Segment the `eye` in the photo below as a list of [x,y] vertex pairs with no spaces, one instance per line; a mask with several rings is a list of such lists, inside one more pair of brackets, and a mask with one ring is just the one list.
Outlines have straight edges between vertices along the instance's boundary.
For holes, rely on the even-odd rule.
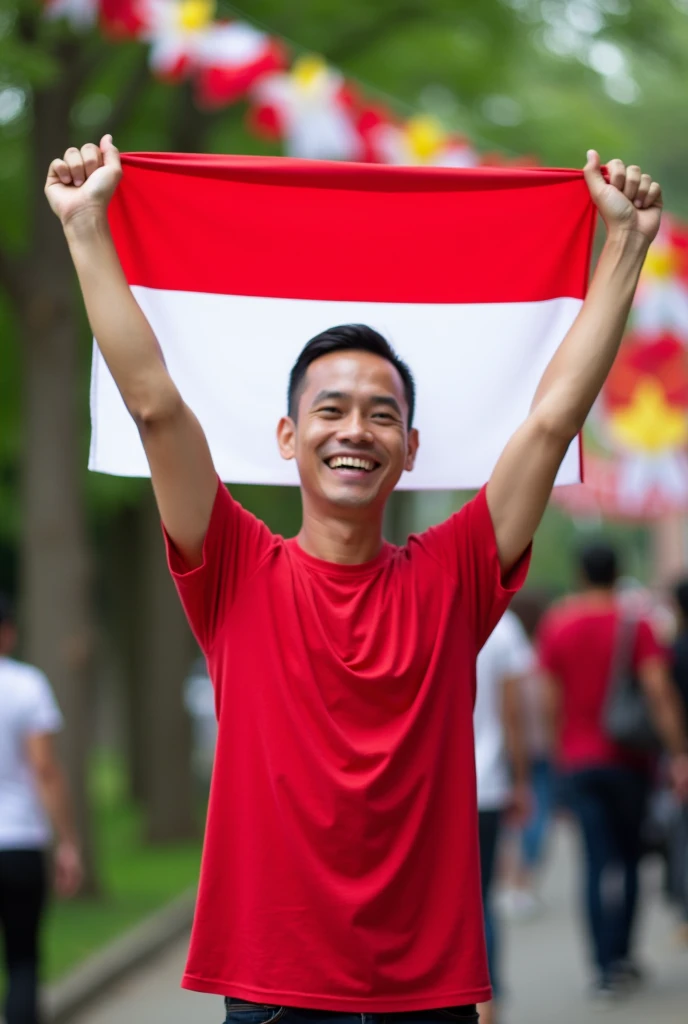
[[318,410],[319,413],[329,415],[336,415],[340,414],[340,408],[333,406],[326,406],[324,407],[320,407]]
[[387,412],[377,412],[373,414],[373,418],[385,420],[392,422],[395,418],[391,413]]

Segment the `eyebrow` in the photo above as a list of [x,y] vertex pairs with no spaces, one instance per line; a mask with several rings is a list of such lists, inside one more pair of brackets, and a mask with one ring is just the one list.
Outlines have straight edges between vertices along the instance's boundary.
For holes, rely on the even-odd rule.
[[[330,390],[322,390],[316,396],[312,404],[312,407],[326,400],[346,400],[351,398],[350,394],[345,392]],[[402,416],[402,411],[399,404],[395,398],[391,396],[373,396],[371,400],[371,404],[376,405],[385,405],[395,410],[400,417]]]

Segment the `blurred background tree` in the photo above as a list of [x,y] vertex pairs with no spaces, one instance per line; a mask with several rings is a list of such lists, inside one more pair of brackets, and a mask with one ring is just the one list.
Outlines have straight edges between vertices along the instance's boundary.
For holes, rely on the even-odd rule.
[[[124,747],[131,795],[144,807],[147,838],[161,842],[188,836],[195,830],[182,685],[195,650],[166,572],[158,523],[148,484],[86,474],[90,339],[61,230],[41,194],[48,163],[67,148],[111,131],[122,150],[277,152],[276,146],[254,137],[246,126],[244,102],[210,114],[195,107],[190,85],[167,86],[151,78],[142,44],[109,42],[96,30],[80,35],[66,23],[44,21],[37,0],[4,0],[0,20],[0,586],[21,595],[22,655],[48,671],[67,719],[66,756],[83,834],[89,836],[88,766],[98,706],[109,708],[119,727],[104,723],[108,738]],[[668,207],[688,216],[688,113],[683,97],[688,46],[687,0],[441,0],[306,0],[288,6],[275,0],[247,0],[239,5],[219,3],[220,13],[249,20],[290,42],[296,51],[318,52],[402,115],[425,110],[470,138],[481,150],[535,155],[543,164],[581,166],[588,147],[648,165],[664,185]],[[563,587],[571,580],[567,553],[582,528],[551,509],[538,536],[533,579]],[[300,512],[295,490],[243,487],[237,497],[279,532],[296,531]],[[459,505],[461,495],[397,497],[388,522],[396,540]],[[645,529],[611,527],[623,541],[635,574],[647,573],[649,542]],[[89,860],[89,891],[99,889],[93,856]]]

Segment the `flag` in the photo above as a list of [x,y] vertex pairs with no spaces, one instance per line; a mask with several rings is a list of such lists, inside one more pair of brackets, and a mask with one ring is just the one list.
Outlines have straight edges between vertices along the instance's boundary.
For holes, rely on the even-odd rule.
[[[112,232],[127,280],[159,339],[171,375],[206,432],[217,470],[226,482],[296,484],[296,466],[279,459],[274,433],[285,410],[288,373],[305,343],[320,331],[340,323],[363,322],[380,331],[409,364],[417,380],[417,425],[422,440],[415,471],[403,476],[401,486],[412,488],[471,488],[483,485],[510,436],[526,417],[542,372],[582,306],[587,285],[595,212],[580,170],[405,167],[270,158],[139,153],[123,155],[124,177],[109,207]],[[93,356],[91,470],[143,477],[148,471],[141,441],[96,345]],[[580,481],[580,443],[575,440],[564,459],[558,482]]]

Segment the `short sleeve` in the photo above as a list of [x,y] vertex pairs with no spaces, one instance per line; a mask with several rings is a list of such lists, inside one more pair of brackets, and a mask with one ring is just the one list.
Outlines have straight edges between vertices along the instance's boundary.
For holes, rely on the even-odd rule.
[[62,716],[48,679],[39,669],[32,669],[30,673],[26,675],[22,706],[21,723],[21,731],[23,735],[60,732],[63,724]]
[[254,574],[275,543],[275,538],[267,526],[246,510],[232,498],[220,479],[206,536],[204,540],[201,565],[188,571],[163,526],[167,548],[168,564],[192,630],[204,653],[209,650],[223,622],[243,584]]
[[508,606],[513,596],[524,584],[530,563],[531,545],[514,567],[506,574],[502,571],[499,560],[495,533],[484,486],[476,497],[443,523],[430,529],[415,539],[449,571],[456,576],[476,643],[476,651],[480,650]]
[[665,651],[659,643],[649,622],[642,619],[638,621],[633,654],[633,658],[634,668],[639,668],[643,662],[656,658],[667,659],[667,655]]

